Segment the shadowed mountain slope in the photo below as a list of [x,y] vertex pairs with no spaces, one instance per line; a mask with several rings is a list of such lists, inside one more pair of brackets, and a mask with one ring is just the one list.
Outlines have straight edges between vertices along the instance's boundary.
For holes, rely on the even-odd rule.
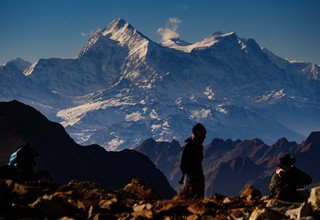
[[74,179],[91,180],[103,185],[108,188],[117,189],[122,187],[132,179],[137,178],[153,186],[161,197],[167,198],[171,197],[175,193],[164,176],[147,157],[142,154],[132,150],[125,150],[118,152],[108,152],[98,145],[86,146],[81,146],[75,143],[71,137],[67,134],[61,125],[50,121],[38,111],[17,101],[0,102],[0,164],[6,164],[9,160],[10,155],[22,145],[28,142],[39,155],[36,161],[36,169],[41,170],[48,170],[52,176],[54,182],[61,183]]

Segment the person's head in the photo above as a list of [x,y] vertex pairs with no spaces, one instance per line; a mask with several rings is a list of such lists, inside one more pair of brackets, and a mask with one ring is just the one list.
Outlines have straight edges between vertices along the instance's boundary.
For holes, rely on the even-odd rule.
[[278,155],[278,162],[279,160],[278,167],[279,167],[283,169],[288,169],[290,168],[295,164],[296,160],[296,159],[289,154],[287,153],[283,153]]
[[192,128],[192,138],[197,142],[202,144],[204,141],[206,137],[206,130],[204,126],[202,124],[198,123]]

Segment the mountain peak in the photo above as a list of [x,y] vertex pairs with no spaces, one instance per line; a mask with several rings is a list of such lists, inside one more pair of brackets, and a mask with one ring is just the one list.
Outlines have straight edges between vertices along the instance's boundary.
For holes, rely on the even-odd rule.
[[116,18],[118,19],[113,20],[106,28],[104,32],[105,32],[105,31],[109,33],[111,32],[118,31],[123,28],[133,29],[133,28],[130,23],[121,18]]
[[[139,57],[143,57],[146,53],[146,49],[147,45],[150,40],[138,31],[128,22],[123,19],[119,18],[114,20],[105,28],[98,32],[86,43],[84,47],[81,51],[79,57],[83,56],[88,51],[92,48],[96,48],[93,50],[104,48],[108,45],[114,45],[114,41],[121,47],[125,46],[134,51],[139,53]],[[101,49],[104,50],[106,49]]]
[[23,58],[18,57],[18,58],[12,60],[6,63],[5,65],[8,65],[12,64],[14,65],[22,72],[29,68],[29,67],[33,64],[29,62],[22,59]]
[[217,31],[211,34],[213,35],[210,36],[216,36],[224,34],[224,33],[220,31]]
[[225,37],[226,36],[237,36],[236,32],[232,31],[233,32],[229,32],[221,34],[221,36]]
[[316,131],[318,132],[311,132],[307,139],[305,140],[305,144],[308,144],[313,142],[320,143],[320,131]]

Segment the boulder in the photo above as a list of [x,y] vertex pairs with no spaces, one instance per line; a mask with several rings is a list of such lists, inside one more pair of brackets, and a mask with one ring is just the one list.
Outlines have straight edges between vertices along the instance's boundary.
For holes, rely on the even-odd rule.
[[310,197],[309,197],[308,201],[311,205],[314,211],[315,210],[320,210],[320,187],[316,187],[311,189]]
[[260,191],[256,189],[252,186],[249,186],[247,187],[241,192],[240,197],[244,199],[249,201],[261,199],[262,195]]
[[148,200],[146,201],[154,200],[158,200],[159,198],[158,194],[157,193],[151,186],[151,185],[146,184],[141,181],[137,179],[134,179],[129,183],[121,190],[120,191],[129,193],[137,198],[137,199],[142,200]]
[[295,209],[290,209],[286,211],[285,215],[289,217],[291,218],[289,219],[301,219],[312,215],[312,210],[311,205],[307,203],[303,203],[301,206]]
[[152,211],[153,207],[154,206],[149,203],[144,203],[146,204],[137,204],[133,207],[133,211],[135,211],[131,214],[136,217],[142,217],[152,219],[153,217],[153,213]]
[[63,200],[63,199],[56,196],[44,196],[40,198],[39,198],[33,203],[28,206],[32,209],[32,213],[34,213],[34,216],[44,218],[52,218],[56,219],[67,216],[67,217],[71,217],[75,218],[80,217],[85,215],[85,212],[81,209],[77,208],[79,207],[74,206],[67,201]]
[[251,214],[249,220],[267,220],[265,219],[271,220],[286,219],[287,217],[278,212],[275,211],[275,210],[268,208],[263,208],[257,207]]
[[266,207],[278,212],[284,215],[286,214],[287,210],[291,210],[300,208],[302,204],[303,203],[294,203],[280,200],[272,199],[266,204]]

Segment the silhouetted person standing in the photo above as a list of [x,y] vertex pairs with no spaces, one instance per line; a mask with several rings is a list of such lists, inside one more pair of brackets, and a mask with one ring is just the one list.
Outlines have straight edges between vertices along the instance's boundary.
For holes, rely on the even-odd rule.
[[277,169],[275,173],[272,177],[269,187],[270,191],[275,194],[277,199],[293,202],[302,201],[303,197],[301,195],[298,190],[310,184],[312,181],[311,177],[307,174],[294,166],[296,160],[289,154],[281,154],[278,156],[279,162]]
[[182,189],[177,196],[182,199],[186,199],[203,198],[204,196],[205,185],[204,182],[204,176],[202,168],[203,152],[203,143],[206,137],[206,129],[202,124],[198,123],[192,128],[192,137],[186,140],[186,144],[184,147],[181,159],[180,167],[184,177],[184,184]]

